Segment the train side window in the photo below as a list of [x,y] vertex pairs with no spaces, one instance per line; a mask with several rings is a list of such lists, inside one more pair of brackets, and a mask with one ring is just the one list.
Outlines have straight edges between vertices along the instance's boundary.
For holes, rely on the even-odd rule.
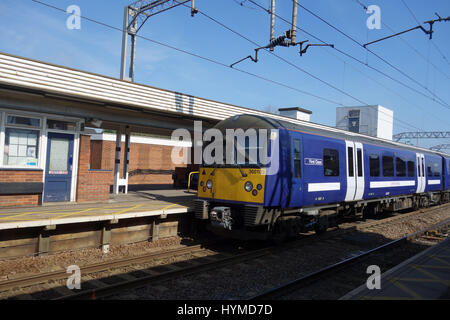
[[327,176],[338,176],[340,175],[339,168],[339,153],[337,150],[333,149],[329,149],[325,148],[323,151],[323,157],[324,175]]
[[393,177],[394,175],[394,161],[393,157],[388,156],[384,156],[382,157],[383,171],[383,176],[388,177]]
[[357,149],[357,157],[358,173],[358,177],[362,177],[363,175],[362,153],[362,151],[361,149]]
[[428,177],[432,177],[433,175],[432,168],[429,164],[429,166],[427,166],[427,173]]
[[348,147],[347,149],[348,155],[348,169],[349,177],[353,177],[354,175],[354,164],[353,153],[353,149],[352,147]]
[[379,177],[380,175],[380,160],[379,156],[375,154],[371,154],[369,157],[370,169],[370,176],[375,177]]
[[441,175],[441,171],[440,164],[436,162],[436,163],[433,164],[433,171],[432,169],[434,177],[440,177]]
[[397,157],[396,160],[396,173],[398,177],[405,177],[406,175],[406,162],[402,159]]
[[415,175],[415,165],[414,161],[408,161],[407,163],[408,173],[408,177],[414,177]]
[[300,140],[298,139],[294,139],[293,143],[294,145],[294,177],[297,178],[301,178],[301,151]]

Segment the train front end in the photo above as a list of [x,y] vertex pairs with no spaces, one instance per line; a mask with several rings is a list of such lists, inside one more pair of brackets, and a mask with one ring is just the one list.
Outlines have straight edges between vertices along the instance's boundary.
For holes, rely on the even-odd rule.
[[[198,195],[195,207],[196,218],[205,221],[208,229],[216,234],[232,238],[247,239],[251,238],[261,239],[266,238],[273,219],[272,211],[268,206],[271,200],[267,198],[272,192],[268,183],[278,172],[272,172],[278,160],[274,161],[273,157],[278,151],[278,138],[273,124],[262,118],[251,116],[241,115],[220,122],[215,128],[220,130],[224,135],[223,147],[224,151],[223,161],[208,164],[204,162],[199,170]],[[240,132],[241,136],[235,132]],[[229,143],[231,138],[233,143]]]

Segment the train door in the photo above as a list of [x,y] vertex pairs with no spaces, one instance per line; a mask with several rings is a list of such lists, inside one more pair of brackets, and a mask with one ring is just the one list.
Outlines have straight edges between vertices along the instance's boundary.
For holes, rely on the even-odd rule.
[[302,141],[300,135],[292,135],[291,147],[292,153],[291,159],[292,163],[291,168],[292,166],[292,180],[291,195],[290,200],[289,207],[298,207],[302,205],[302,194],[303,196],[302,187]]
[[363,147],[361,143],[349,141],[346,141],[346,155],[347,177],[347,190],[346,194],[345,201],[352,201],[359,200],[363,199],[365,182],[364,179],[364,160]]
[[423,193],[425,190],[426,183],[425,168],[425,159],[424,154],[417,153],[416,155],[417,171],[417,188],[416,193]]
[[355,166],[354,152],[355,146],[354,142],[350,141],[346,141],[346,152],[347,184],[347,190],[346,194],[345,201],[353,201],[355,195],[356,189]]
[[355,143],[355,158],[356,168],[355,172],[356,182],[356,189],[355,196],[354,200],[361,200],[363,199],[365,183],[364,178],[364,160],[363,147],[361,143]]

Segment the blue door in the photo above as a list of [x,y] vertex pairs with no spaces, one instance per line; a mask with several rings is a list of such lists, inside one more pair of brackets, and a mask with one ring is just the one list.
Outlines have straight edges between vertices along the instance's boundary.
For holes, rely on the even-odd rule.
[[47,158],[45,178],[44,197],[44,201],[47,202],[70,201],[73,155],[73,149],[74,135],[57,133],[48,133],[47,154]]

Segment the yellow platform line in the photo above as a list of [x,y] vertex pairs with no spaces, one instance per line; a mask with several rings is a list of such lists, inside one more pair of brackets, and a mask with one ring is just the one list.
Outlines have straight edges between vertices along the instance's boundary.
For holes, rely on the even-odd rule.
[[[37,211],[25,212],[18,214],[6,216],[0,216],[0,220],[15,220],[19,221],[38,220],[42,220],[49,219],[46,217],[27,217],[34,214],[44,215],[60,215],[55,217],[50,217],[53,219],[58,219],[78,214],[89,215],[89,216],[97,214],[100,215],[109,215],[107,214],[119,215],[141,207],[149,203],[141,203],[130,207],[122,205],[114,206],[92,207],[77,211],[71,211],[74,209],[67,209],[56,211]],[[119,208],[125,208],[123,209],[112,213],[108,212],[100,213],[101,212],[89,213],[87,212],[97,209],[116,209]],[[182,204],[171,204],[160,209],[159,208],[155,209],[151,208],[150,211],[154,211],[165,210],[177,206],[186,207],[184,203]]]
[[389,281],[395,285],[398,288],[412,296],[413,298],[418,299],[422,299],[422,297],[414,291],[402,284],[398,281],[397,280],[389,279]]
[[433,269],[446,270],[450,270],[450,266],[444,266],[428,265],[410,265],[413,267],[417,267],[427,269]]
[[436,280],[440,280],[439,277],[424,269],[418,266],[410,266],[414,269],[431,278]]
[[30,215],[34,213],[38,213],[36,212],[23,212],[25,213],[15,214],[17,215],[12,215],[4,217],[0,217],[0,220],[9,220],[14,218],[19,217]]
[[91,211],[89,210],[98,209],[96,208],[86,208],[88,209],[80,210],[82,211],[72,212],[58,216],[53,218],[54,219],[59,219],[69,216],[77,214],[82,214],[80,213]]
[[450,285],[450,280],[439,279],[435,279],[427,278],[428,279],[421,278],[423,279],[415,278],[404,278],[394,277],[396,278],[391,278],[392,281],[412,282],[421,283],[441,283],[445,285]]
[[115,212],[111,213],[111,214],[115,215],[119,215],[126,212],[136,209],[143,206],[145,204],[138,204],[132,207],[128,208]]
[[429,255],[429,257],[444,264],[448,266],[450,266],[450,263],[444,260],[439,258],[440,255]]
[[169,205],[165,207],[164,207],[161,209],[159,210],[165,210],[178,205],[179,204],[172,204],[170,205]]
[[405,297],[397,297],[379,296],[361,296],[356,299],[361,300],[414,300],[416,299]]

